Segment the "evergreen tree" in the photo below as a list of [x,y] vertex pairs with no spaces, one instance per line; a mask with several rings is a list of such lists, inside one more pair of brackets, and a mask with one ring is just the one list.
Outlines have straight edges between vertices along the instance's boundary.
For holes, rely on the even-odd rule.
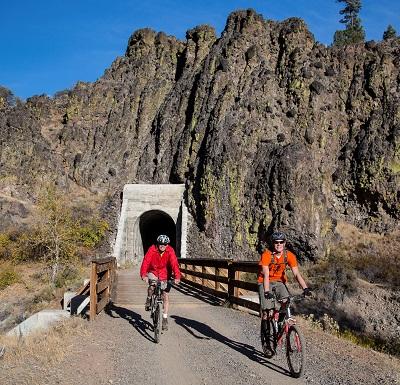
[[387,29],[386,30],[383,35],[383,40],[386,40],[397,37],[396,31],[393,27],[392,25],[388,25]]
[[361,9],[361,0],[335,0],[340,3],[345,3],[345,8],[338,13],[343,16],[340,22],[346,25],[345,30],[340,30],[335,32],[333,44],[337,46],[341,46],[351,44],[355,44],[364,41],[365,37],[365,33],[359,17],[359,13]]

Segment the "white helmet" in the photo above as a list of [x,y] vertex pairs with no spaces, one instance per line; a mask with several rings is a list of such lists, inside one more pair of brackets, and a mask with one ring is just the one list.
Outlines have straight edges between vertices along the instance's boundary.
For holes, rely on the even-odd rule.
[[164,245],[166,245],[170,243],[170,240],[168,236],[166,235],[159,235],[157,238],[157,244]]

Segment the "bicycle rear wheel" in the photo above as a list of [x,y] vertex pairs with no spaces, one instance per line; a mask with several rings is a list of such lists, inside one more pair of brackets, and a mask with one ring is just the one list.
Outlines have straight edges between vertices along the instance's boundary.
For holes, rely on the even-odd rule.
[[289,327],[286,338],[286,353],[289,369],[293,377],[298,378],[301,376],[304,370],[305,350],[305,346],[304,339],[302,335],[296,326],[293,325]]
[[156,343],[159,343],[160,339],[161,331],[162,317],[162,313],[161,304],[157,302],[156,307],[153,317],[154,335],[154,339]]
[[261,339],[261,343],[264,354],[267,358],[272,358],[275,354],[275,336],[274,325],[272,321],[273,320],[262,320],[261,323],[261,329],[260,333]]

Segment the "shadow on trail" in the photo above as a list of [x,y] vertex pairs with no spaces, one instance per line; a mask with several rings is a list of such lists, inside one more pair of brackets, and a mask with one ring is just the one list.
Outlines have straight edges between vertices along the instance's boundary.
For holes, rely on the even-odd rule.
[[198,321],[175,315],[170,316],[175,320],[176,324],[180,326],[197,339],[210,340],[215,340],[223,344],[244,355],[253,361],[261,364],[276,372],[290,376],[290,372],[283,367],[272,362],[266,359],[263,353],[252,346],[244,343],[233,340],[219,333],[209,326]]
[[172,285],[172,286],[176,291],[188,296],[196,298],[208,304],[215,306],[219,306],[224,302],[221,299],[211,294],[209,294],[205,292],[200,289],[194,287],[181,281],[179,285]]
[[141,315],[131,310],[121,307],[115,305],[115,304],[111,303],[110,305],[106,307],[105,311],[110,317],[115,318],[121,318],[126,320],[144,337],[149,341],[154,342],[153,336],[148,333],[148,330],[152,330],[153,328],[151,323],[143,319]]

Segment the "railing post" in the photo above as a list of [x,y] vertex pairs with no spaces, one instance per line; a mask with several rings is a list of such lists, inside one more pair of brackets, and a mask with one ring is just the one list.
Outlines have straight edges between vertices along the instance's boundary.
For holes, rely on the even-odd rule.
[[[234,296],[237,298],[241,297],[240,296],[240,291],[239,287],[236,287],[235,285],[234,292]],[[241,272],[239,271],[235,271],[235,275],[234,278],[236,281],[240,281],[241,276]]]
[[93,261],[92,260],[91,266],[90,287],[90,311],[89,318],[91,322],[96,317],[97,299],[97,264]]
[[112,264],[110,261],[108,264],[108,268],[106,274],[106,279],[107,279],[109,283],[107,289],[106,287],[106,292],[107,300],[109,303],[111,296],[111,292],[110,288],[111,284],[111,272]]
[[[203,289],[205,286],[205,280],[203,276],[201,280],[202,284]],[[205,274],[206,272],[206,267],[204,266],[202,266],[202,274]]]
[[[191,266],[191,271],[195,272],[196,271],[196,267],[193,263]],[[196,277],[192,275],[191,277],[191,281],[197,283],[197,281]]]
[[[187,275],[185,272],[183,275],[183,278],[187,279]],[[185,262],[184,267],[186,271],[187,269],[187,265]]]
[[233,304],[232,297],[233,299],[234,293],[234,289],[233,282],[235,275],[235,271],[232,265],[231,261],[228,261],[228,300],[231,305]]
[[228,264],[228,300],[232,308],[236,309],[237,307],[234,300],[235,297],[238,298],[239,290],[235,285],[234,281],[239,279],[240,275],[240,271],[237,271],[235,265],[233,261],[229,261]]
[[[220,282],[216,280],[215,281],[215,290],[219,291],[220,289]],[[215,269],[215,275],[217,279],[220,275],[220,270],[217,266]]]

